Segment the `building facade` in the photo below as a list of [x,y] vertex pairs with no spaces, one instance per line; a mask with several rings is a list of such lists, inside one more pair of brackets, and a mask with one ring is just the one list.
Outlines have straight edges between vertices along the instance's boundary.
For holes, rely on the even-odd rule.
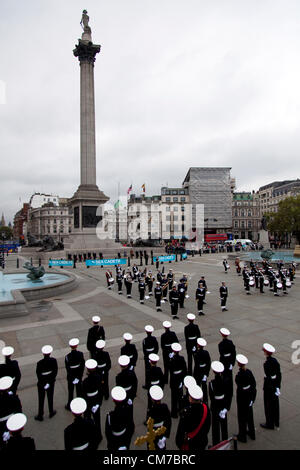
[[24,242],[24,228],[27,227],[28,214],[30,207],[29,203],[24,203],[22,208],[15,214],[13,224],[13,236],[16,241]]
[[57,195],[52,195],[41,193],[34,193],[30,198],[29,203],[31,208],[38,208],[43,206],[44,204],[51,203],[56,206],[60,205],[59,204],[59,196]]
[[234,239],[249,239],[253,241],[259,241],[259,231],[261,227],[260,205],[259,194],[253,191],[251,192],[234,192],[232,196],[232,231]]
[[260,187],[258,191],[259,195],[260,205],[260,210],[262,217],[264,213],[272,212],[278,212],[278,203],[288,197],[292,197],[297,196],[300,192],[300,179],[294,180],[276,181]]

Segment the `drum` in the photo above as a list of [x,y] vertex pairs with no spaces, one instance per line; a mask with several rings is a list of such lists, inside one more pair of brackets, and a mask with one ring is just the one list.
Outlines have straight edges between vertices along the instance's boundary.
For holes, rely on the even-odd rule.
[[291,281],[287,280],[286,283],[286,287],[291,288],[291,284],[292,286]]
[[277,282],[277,287],[278,289],[282,289],[282,283],[281,282]]
[[188,299],[189,297],[189,295],[185,295],[185,298]]
[[267,279],[264,280],[264,285],[267,286],[269,285],[269,280]]
[[147,300],[151,297],[146,295],[145,298]]
[[110,278],[109,281],[111,283],[115,282],[114,281],[114,278]]
[[249,286],[252,287],[255,285],[255,281],[254,280],[250,280],[249,282]]

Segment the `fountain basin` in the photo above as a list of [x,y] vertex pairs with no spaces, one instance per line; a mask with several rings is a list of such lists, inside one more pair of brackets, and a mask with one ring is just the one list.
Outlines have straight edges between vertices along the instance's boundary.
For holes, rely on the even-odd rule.
[[[290,263],[294,262],[299,263],[299,257],[294,256],[294,254],[292,250],[288,251],[288,250],[278,250],[274,251],[274,255],[268,260],[268,262],[273,263],[275,263],[281,260],[285,263]],[[261,252],[259,251],[252,251],[244,253],[242,252],[235,256],[238,257],[242,260],[246,260],[249,261],[252,259],[253,261],[260,262],[264,259],[262,258],[261,257]]]
[[77,286],[77,279],[73,274],[66,272],[62,274],[53,270],[50,272],[46,272],[44,276],[37,280],[33,281],[28,278],[26,273],[15,272],[7,274],[2,274],[0,278],[0,318],[12,317],[16,316],[25,315],[29,313],[27,305],[27,301],[37,300],[57,296],[70,291]]

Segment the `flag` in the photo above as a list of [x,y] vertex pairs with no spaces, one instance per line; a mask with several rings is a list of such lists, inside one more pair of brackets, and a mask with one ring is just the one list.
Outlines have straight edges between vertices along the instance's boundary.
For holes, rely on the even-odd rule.
[[132,189],[132,184],[131,184],[127,191],[127,194],[129,194]]
[[142,187],[144,194],[145,192],[145,184],[143,184]]
[[121,203],[119,199],[118,200],[114,205],[114,209],[116,209],[120,207]]

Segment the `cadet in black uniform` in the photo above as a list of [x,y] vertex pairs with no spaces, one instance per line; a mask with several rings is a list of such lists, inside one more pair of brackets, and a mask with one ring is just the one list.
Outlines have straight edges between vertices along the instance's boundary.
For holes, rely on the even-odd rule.
[[91,419],[95,425],[97,429],[97,437],[99,444],[102,440],[101,421],[100,412],[103,399],[103,387],[102,383],[101,376],[98,372],[97,361],[93,359],[90,359],[85,362],[85,364],[87,371],[87,375],[82,384],[82,394],[87,404],[87,408],[84,415],[86,419]]
[[156,284],[156,286],[154,290],[154,293],[156,301],[156,307],[157,311],[162,311],[161,307],[162,291],[162,287],[160,286],[160,282],[157,281]]
[[228,399],[226,383],[224,380],[222,373],[224,371],[224,367],[222,363],[218,361],[213,361],[211,365],[212,370],[215,374],[215,378],[209,382],[209,394],[211,406],[212,430],[212,435],[213,445],[215,445],[222,441],[228,439],[227,411],[228,411]]
[[203,348],[208,344],[204,338],[197,338],[197,348],[194,354],[194,373],[193,375],[196,380],[197,384],[202,388],[203,394],[203,400],[207,405],[208,401],[207,381],[211,366],[211,358],[209,352]]
[[84,450],[89,451],[96,451],[99,444],[99,436],[97,428],[93,421],[84,417],[84,414],[87,409],[87,403],[83,398],[77,397],[71,401],[70,408],[74,417],[73,423],[66,427],[64,431],[64,438],[65,450],[69,451],[73,451],[77,450],[82,451]]
[[179,304],[180,308],[184,308],[185,292],[185,285],[181,278],[178,284],[177,288],[179,296]]
[[150,269],[148,273],[146,276],[145,281],[148,288],[148,295],[151,296],[153,295],[153,286],[154,278]]
[[146,287],[145,280],[144,281],[144,276],[142,275],[139,280],[138,287],[139,292],[140,296],[140,303],[143,304],[144,304],[145,291]]
[[203,303],[206,304],[205,299],[207,291],[208,290],[206,281],[204,276],[201,276],[201,277],[198,283],[198,288],[201,283],[202,285],[203,286],[205,290]]
[[29,437],[23,437],[22,432],[25,426],[27,421],[27,417],[22,413],[16,413],[11,416],[8,420],[6,424],[10,436],[5,447],[5,451],[12,452],[20,452],[19,456],[23,457],[23,451],[26,455],[27,452],[33,452],[36,450],[35,446],[35,442],[33,438]]
[[129,357],[125,355],[119,357],[118,362],[121,368],[121,372],[116,376],[116,385],[124,388],[127,395],[127,404],[129,405],[132,415],[133,413],[133,402],[136,396],[137,391],[138,381],[135,372],[129,368],[130,361]]
[[279,431],[279,400],[281,384],[281,372],[280,365],[276,358],[271,355],[275,352],[275,348],[271,345],[267,343],[263,343],[263,349],[266,359],[264,366],[264,375],[265,373],[263,390],[264,400],[264,406],[266,421],[265,423],[261,424],[261,427],[268,429],[272,429],[277,428]]
[[178,319],[177,312],[178,314],[179,295],[178,291],[177,291],[175,283],[174,283],[172,288],[169,293],[169,302],[170,302],[172,318],[177,319]]
[[22,412],[22,406],[19,397],[10,390],[13,384],[13,380],[10,376],[5,376],[0,379],[0,450],[4,448],[5,444],[5,438],[7,438],[4,433],[7,432],[6,424],[11,415]]
[[123,279],[123,273],[120,271],[118,271],[116,275],[116,281],[118,285],[118,294],[122,295]]
[[133,280],[129,268],[128,271],[125,276],[124,279],[124,283],[126,288],[126,292],[127,298],[131,298],[132,284]]
[[163,299],[166,303],[168,300],[167,296],[168,294],[168,280],[165,273],[162,276],[161,283]]
[[219,291],[220,291],[221,307],[222,311],[227,311],[226,304],[228,296],[228,289],[225,282],[223,281]]
[[135,428],[132,411],[126,401],[126,392],[123,387],[117,386],[112,389],[111,394],[115,406],[114,410],[110,411],[106,416],[105,429],[105,433],[107,441],[107,448],[110,452],[121,450],[129,450],[131,441]]
[[168,284],[169,290],[171,290],[173,286],[174,278],[173,270],[171,269],[170,269],[168,274],[167,275]]
[[227,259],[224,259],[223,261],[223,265],[225,270],[226,275],[228,273],[228,269],[229,265],[228,264]]
[[150,388],[149,393],[151,399],[150,406],[147,412],[146,423],[150,416],[154,421],[153,426],[154,430],[162,426],[166,427],[165,433],[161,436],[156,437],[154,442],[156,450],[166,450],[166,441],[170,435],[172,421],[170,411],[166,403],[160,403],[164,395],[162,388],[157,385],[155,385]]
[[11,386],[11,391],[16,394],[21,378],[21,373],[17,360],[12,360],[11,357],[14,352],[14,348],[9,346],[2,348],[2,354],[5,358],[5,363],[1,364],[0,365],[0,378],[5,376],[9,376],[12,377],[13,381],[12,388]]
[[227,409],[230,410],[233,393],[233,375],[232,371],[235,364],[236,356],[236,349],[234,343],[227,337],[230,335],[230,331],[225,328],[221,328],[220,333],[223,339],[218,345],[220,356],[219,360],[224,366],[224,370],[223,375],[224,379],[227,383],[227,388],[228,392],[227,397],[228,400]]
[[197,289],[196,288],[195,298],[197,303],[198,315],[205,315],[203,312],[203,307],[205,295],[205,289],[202,283],[200,282]]
[[103,391],[103,395],[106,401],[109,397],[109,372],[111,368],[111,361],[109,353],[106,351],[104,351],[105,344],[106,344],[104,340],[98,340],[96,344],[96,353],[94,358],[97,362],[98,366],[97,365],[98,372],[101,376]]
[[237,410],[239,430],[237,437],[237,439],[241,442],[247,443],[247,433],[253,441],[255,439],[255,431],[253,415],[253,405],[255,401],[257,392],[256,389],[256,381],[251,371],[246,366],[248,362],[247,357],[239,353],[236,357],[237,363],[239,367],[239,371],[236,376],[235,380],[237,387],[236,393],[237,405]]
[[184,412],[184,408],[188,407],[190,403],[189,399],[189,395],[188,390],[191,386],[197,385],[197,383],[194,377],[189,375],[186,375],[183,381],[183,393],[182,400],[181,400],[179,408],[180,408],[179,413],[181,417],[183,410]]
[[50,357],[53,350],[52,346],[46,345],[42,347],[42,352],[45,357],[38,362],[36,368],[36,373],[38,380],[37,386],[38,388],[38,415],[35,416],[35,419],[39,421],[43,421],[45,395],[47,394],[48,402],[49,413],[49,417],[51,418],[57,413],[53,408],[53,399],[55,382],[58,370],[57,359]]
[[69,345],[72,351],[65,356],[65,367],[67,372],[68,392],[68,401],[65,407],[68,410],[70,410],[70,404],[73,398],[74,392],[74,388],[76,388],[77,397],[82,397],[82,379],[84,370],[85,362],[83,352],[76,350],[79,343],[79,338],[74,338],[69,341]]
[[172,353],[169,364],[170,376],[171,400],[171,414],[172,418],[177,418],[181,403],[183,395],[183,382],[184,378],[187,374],[187,369],[186,362],[183,356],[179,356],[179,352],[183,349],[179,343],[173,343],[171,347],[172,349]]
[[171,326],[172,326],[170,322],[166,320],[163,324],[164,329],[165,327],[165,331],[161,336],[161,347],[163,355],[164,371],[164,380],[166,385],[168,383],[169,367],[170,355],[172,352],[171,345],[178,342],[178,339],[176,333],[172,331],[170,331]]
[[189,404],[182,412],[179,422],[176,435],[176,444],[179,449],[189,451],[187,450],[198,451],[205,450],[208,443],[208,435],[211,424],[211,418],[210,411],[207,405],[203,403],[203,393],[201,389],[198,385],[192,385],[188,388],[189,398]]
[[151,401],[151,396],[150,398],[149,392],[150,388],[154,385],[157,385],[163,389],[165,384],[164,381],[164,375],[162,370],[157,364],[159,360],[159,356],[156,354],[151,353],[149,356],[150,367],[147,376],[147,380],[146,385],[148,392],[148,403],[147,408],[149,409]]
[[121,348],[120,355],[127,355],[130,359],[129,369],[133,371],[136,366],[137,361],[138,357],[138,353],[135,344],[131,344],[132,336],[130,333],[124,333],[123,338],[125,340],[125,344]]
[[159,345],[157,340],[156,337],[152,336],[152,331],[153,333],[154,329],[151,325],[146,325],[145,328],[146,334],[147,332],[147,337],[144,339],[142,344],[144,356],[145,370],[145,384],[143,388],[147,389],[147,375],[150,367],[149,356],[152,353],[157,354],[159,349]]
[[105,340],[105,332],[103,326],[99,325],[100,321],[101,320],[99,316],[92,316],[93,326],[89,329],[87,339],[87,349],[88,349],[90,353],[90,357],[93,358],[95,353],[96,353],[96,342],[99,340]]
[[135,263],[132,268],[133,278],[134,282],[138,282],[137,281],[138,268]]
[[187,318],[189,322],[184,328],[184,334],[186,343],[186,347],[188,360],[188,375],[192,375],[193,354],[196,350],[197,338],[201,337],[201,335],[200,330],[198,325],[194,324],[195,316],[195,315],[191,313],[187,313]]

